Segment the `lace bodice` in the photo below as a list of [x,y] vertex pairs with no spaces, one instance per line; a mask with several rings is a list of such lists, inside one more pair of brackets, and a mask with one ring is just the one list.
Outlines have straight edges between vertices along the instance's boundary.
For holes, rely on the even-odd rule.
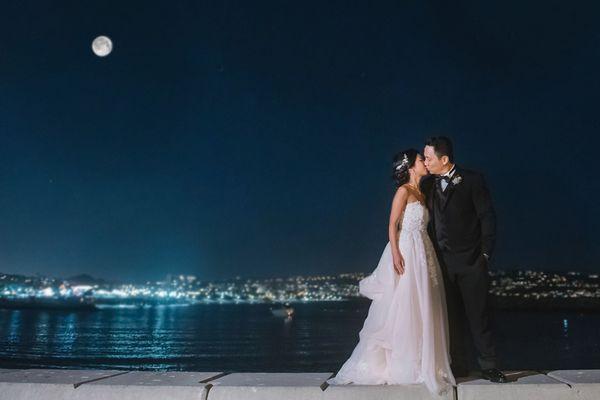
[[429,213],[426,207],[424,207],[420,201],[407,203],[404,213],[400,229],[401,233],[405,233],[419,231],[426,231],[429,220]]

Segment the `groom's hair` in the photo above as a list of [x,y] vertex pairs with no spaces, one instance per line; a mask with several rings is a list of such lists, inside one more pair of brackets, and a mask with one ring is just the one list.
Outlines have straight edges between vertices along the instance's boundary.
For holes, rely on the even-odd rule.
[[445,155],[448,156],[450,163],[454,163],[454,154],[452,141],[448,137],[444,136],[433,136],[426,140],[425,146],[432,146],[437,157],[440,158]]

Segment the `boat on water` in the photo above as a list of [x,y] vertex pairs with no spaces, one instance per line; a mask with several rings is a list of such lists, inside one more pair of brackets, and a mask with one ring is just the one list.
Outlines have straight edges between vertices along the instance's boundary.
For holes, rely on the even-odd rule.
[[271,307],[270,310],[273,315],[277,317],[288,318],[292,317],[295,311],[293,307],[291,307],[289,303],[287,303],[282,306],[277,308],[275,308]]
[[92,299],[85,297],[53,297],[49,298],[37,297],[14,298],[10,298],[6,297],[0,298],[0,309],[34,309],[57,310],[75,310],[88,311],[95,310],[96,307]]

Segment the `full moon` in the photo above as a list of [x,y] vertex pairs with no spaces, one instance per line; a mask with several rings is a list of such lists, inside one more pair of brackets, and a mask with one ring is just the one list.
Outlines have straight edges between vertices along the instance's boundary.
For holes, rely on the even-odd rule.
[[92,45],[92,49],[95,54],[100,57],[104,57],[110,54],[112,50],[113,46],[111,39],[106,36],[98,36],[93,40]]

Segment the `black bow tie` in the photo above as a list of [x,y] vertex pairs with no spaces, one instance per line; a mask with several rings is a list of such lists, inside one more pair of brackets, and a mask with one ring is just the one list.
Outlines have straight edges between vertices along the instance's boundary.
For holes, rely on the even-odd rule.
[[450,177],[448,176],[441,176],[437,175],[435,179],[436,179],[436,183],[441,184],[442,181],[444,181],[448,184],[450,181]]

